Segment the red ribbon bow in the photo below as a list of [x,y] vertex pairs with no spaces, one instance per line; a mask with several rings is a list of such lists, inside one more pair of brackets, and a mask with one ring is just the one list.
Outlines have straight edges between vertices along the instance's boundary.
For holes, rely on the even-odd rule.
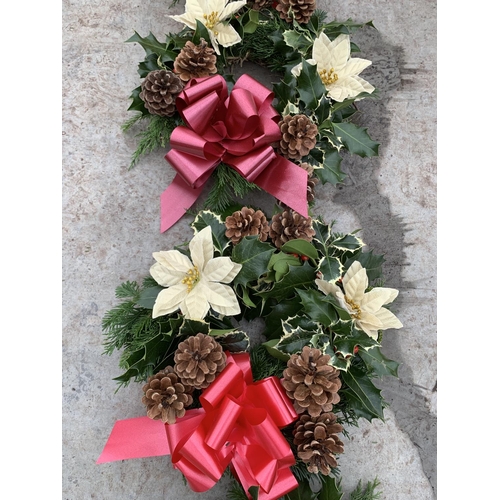
[[[228,355],[228,364],[211,385],[200,396],[201,408],[187,411],[185,416],[171,426],[145,417],[117,422],[97,463],[130,458],[171,454],[173,466],[183,473],[192,489],[197,492],[206,491],[215,485],[228,465],[247,493],[251,486],[259,486],[259,500],[276,500],[296,488],[298,484],[289,467],[295,463],[293,452],[280,430],[298,418],[292,403],[284,391],[277,377],[269,377],[254,384],[248,354]],[[166,443],[161,435],[160,426],[166,431]],[[143,445],[145,454],[140,453]]]
[[178,126],[172,133],[170,139],[171,150],[164,157],[177,172],[172,184],[161,194],[161,232],[165,231],[178,221],[197,199],[204,185],[219,162],[227,163],[249,181],[254,183],[304,216],[308,216],[307,191],[307,171],[275,152],[271,145],[282,138],[278,123],[280,116],[271,105],[275,94],[248,75],[241,75],[230,94],[223,76],[217,75],[197,79],[191,79],[176,99],[177,108],[186,126]]

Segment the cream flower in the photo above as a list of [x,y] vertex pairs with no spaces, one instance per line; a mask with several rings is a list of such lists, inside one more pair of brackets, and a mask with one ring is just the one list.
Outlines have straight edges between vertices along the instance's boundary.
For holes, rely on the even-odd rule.
[[206,27],[210,37],[212,45],[217,54],[220,54],[219,44],[225,47],[231,46],[240,42],[242,38],[230,24],[222,22],[229,18],[246,4],[246,0],[231,1],[225,0],[186,0],[185,13],[181,15],[168,16],[173,19],[184,24],[193,29],[196,29],[196,21],[199,21]]
[[[350,58],[350,39],[348,35],[342,34],[332,41],[322,32],[319,37],[314,40],[312,54],[312,59],[307,60],[307,62],[317,66],[318,73],[328,92],[328,96],[337,101],[341,102],[349,98],[354,98],[362,92],[372,93],[375,89],[372,85],[358,76],[365,68],[371,65],[371,61],[359,58]],[[300,73],[302,69],[302,63],[292,68],[292,74],[297,77]]]
[[335,283],[319,279],[315,280],[318,287],[323,293],[336,297],[340,306],[348,312],[356,325],[371,337],[377,340],[379,330],[385,330],[391,328],[402,328],[402,324],[394,314],[382,306],[391,303],[398,295],[398,289],[376,287],[366,293],[368,282],[366,271],[356,260],[349,268],[342,280],[344,292]]
[[206,227],[195,235],[189,245],[191,261],[187,256],[176,250],[164,251],[153,253],[153,257],[157,262],[150,268],[150,273],[160,286],[168,287],[158,294],[153,309],[153,318],[171,313],[180,308],[183,315],[188,319],[203,320],[210,308],[221,314],[230,316],[240,313],[240,307],[236,296],[232,288],[224,284],[230,283],[240,271],[242,265],[231,261],[229,257],[214,257],[214,249],[211,228]]

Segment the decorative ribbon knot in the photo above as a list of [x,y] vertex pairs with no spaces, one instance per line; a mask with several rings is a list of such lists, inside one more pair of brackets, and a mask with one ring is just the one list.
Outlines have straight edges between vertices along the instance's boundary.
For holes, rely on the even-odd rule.
[[228,164],[247,180],[254,183],[305,217],[308,213],[307,194],[307,171],[275,152],[271,145],[282,138],[278,123],[280,116],[271,105],[275,94],[248,75],[241,75],[229,95],[225,80],[221,75],[196,79],[191,79],[177,98],[176,106],[185,124],[175,128],[170,137],[171,150],[164,157],[177,172],[170,186],[161,195],[161,232],[166,231],[182,217],[185,211],[191,207],[201,193],[203,187],[217,165],[222,162]]
[[[215,485],[228,465],[247,493],[252,485],[259,487],[259,500],[276,500],[296,488],[298,484],[290,469],[295,462],[293,452],[280,430],[298,418],[292,404],[276,376],[253,383],[249,354],[228,355],[228,364],[215,380],[200,396],[201,408],[187,411],[185,416],[170,425],[146,418],[130,419],[137,422],[136,426],[128,424],[123,430],[117,429],[117,435],[113,436],[120,421],[116,423],[98,463],[135,457],[171,454],[173,466],[183,473],[192,489],[197,492],[206,491]],[[148,454],[137,454],[137,439],[141,439]],[[162,441],[157,450],[151,449],[152,441],[158,439]],[[131,451],[120,439],[135,442]],[[139,427],[146,434],[139,438]],[[164,428],[162,439],[160,427]]]

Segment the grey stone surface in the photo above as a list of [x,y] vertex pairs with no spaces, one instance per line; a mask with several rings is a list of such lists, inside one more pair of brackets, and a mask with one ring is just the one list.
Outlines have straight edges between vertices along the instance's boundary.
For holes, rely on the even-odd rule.
[[[102,356],[102,315],[115,304],[114,288],[123,281],[143,278],[152,263],[151,253],[184,241],[191,236],[188,216],[165,234],[159,233],[159,196],[174,176],[160,150],[146,157],[133,171],[127,168],[136,143],[133,134],[122,134],[121,125],[127,118],[128,96],[139,81],[135,68],[143,53],[142,47],[123,43],[135,30],[143,35],[179,31],[180,25],[168,19],[167,14],[183,12],[181,4],[168,11],[169,1],[136,2],[88,0],[63,0],[63,437],[63,500],[225,498],[226,479],[202,496],[189,490],[168,456],[95,465],[115,420],[143,415],[138,384],[118,391],[112,377],[119,375],[117,356]],[[351,439],[339,461],[346,491],[353,490],[358,480],[380,479],[385,500],[431,500],[436,496],[436,423],[437,413],[436,326],[436,2],[427,0],[369,1],[351,0],[341,3],[318,1],[318,7],[328,12],[330,19],[364,21],[373,20],[377,30],[363,29],[353,37],[373,64],[362,75],[381,90],[381,100],[361,102],[359,121],[381,145],[379,158],[346,158],[343,166],[349,175],[344,185],[335,189],[327,185],[319,188],[315,213],[329,221],[336,220],[339,232],[360,228],[369,248],[386,255],[386,285],[401,290],[394,310],[405,326],[384,336],[384,352],[401,363],[399,380],[383,380],[380,385],[391,407],[386,411],[386,422],[361,422],[359,428],[350,429]]]

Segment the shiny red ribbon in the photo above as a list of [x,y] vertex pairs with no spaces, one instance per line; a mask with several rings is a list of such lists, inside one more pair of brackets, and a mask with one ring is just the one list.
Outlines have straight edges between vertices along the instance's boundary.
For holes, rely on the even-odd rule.
[[[276,500],[296,488],[298,484],[289,467],[295,463],[292,450],[280,430],[298,418],[292,403],[284,391],[277,377],[270,377],[254,383],[252,377],[249,355],[245,354],[228,355],[228,364],[218,377],[200,396],[201,408],[187,411],[185,416],[172,425],[164,425],[159,421],[142,418],[118,421],[115,426],[97,463],[133,458],[171,454],[173,466],[183,473],[192,489],[197,492],[207,491],[217,483],[228,466],[247,492],[251,486],[259,486],[259,500]],[[144,444],[144,454],[139,450]],[[140,437],[141,430],[145,435]]]
[[161,232],[165,231],[178,221],[193,204],[201,193],[203,186],[219,163],[224,162],[236,170],[247,180],[254,183],[304,216],[308,216],[307,189],[307,171],[275,152],[271,145],[282,138],[278,123],[280,116],[271,105],[275,94],[247,74],[239,78],[230,94],[223,76],[216,76],[191,79],[177,98],[176,105],[185,125],[176,127],[170,137],[171,150],[164,157],[177,172],[171,184],[161,195]]

